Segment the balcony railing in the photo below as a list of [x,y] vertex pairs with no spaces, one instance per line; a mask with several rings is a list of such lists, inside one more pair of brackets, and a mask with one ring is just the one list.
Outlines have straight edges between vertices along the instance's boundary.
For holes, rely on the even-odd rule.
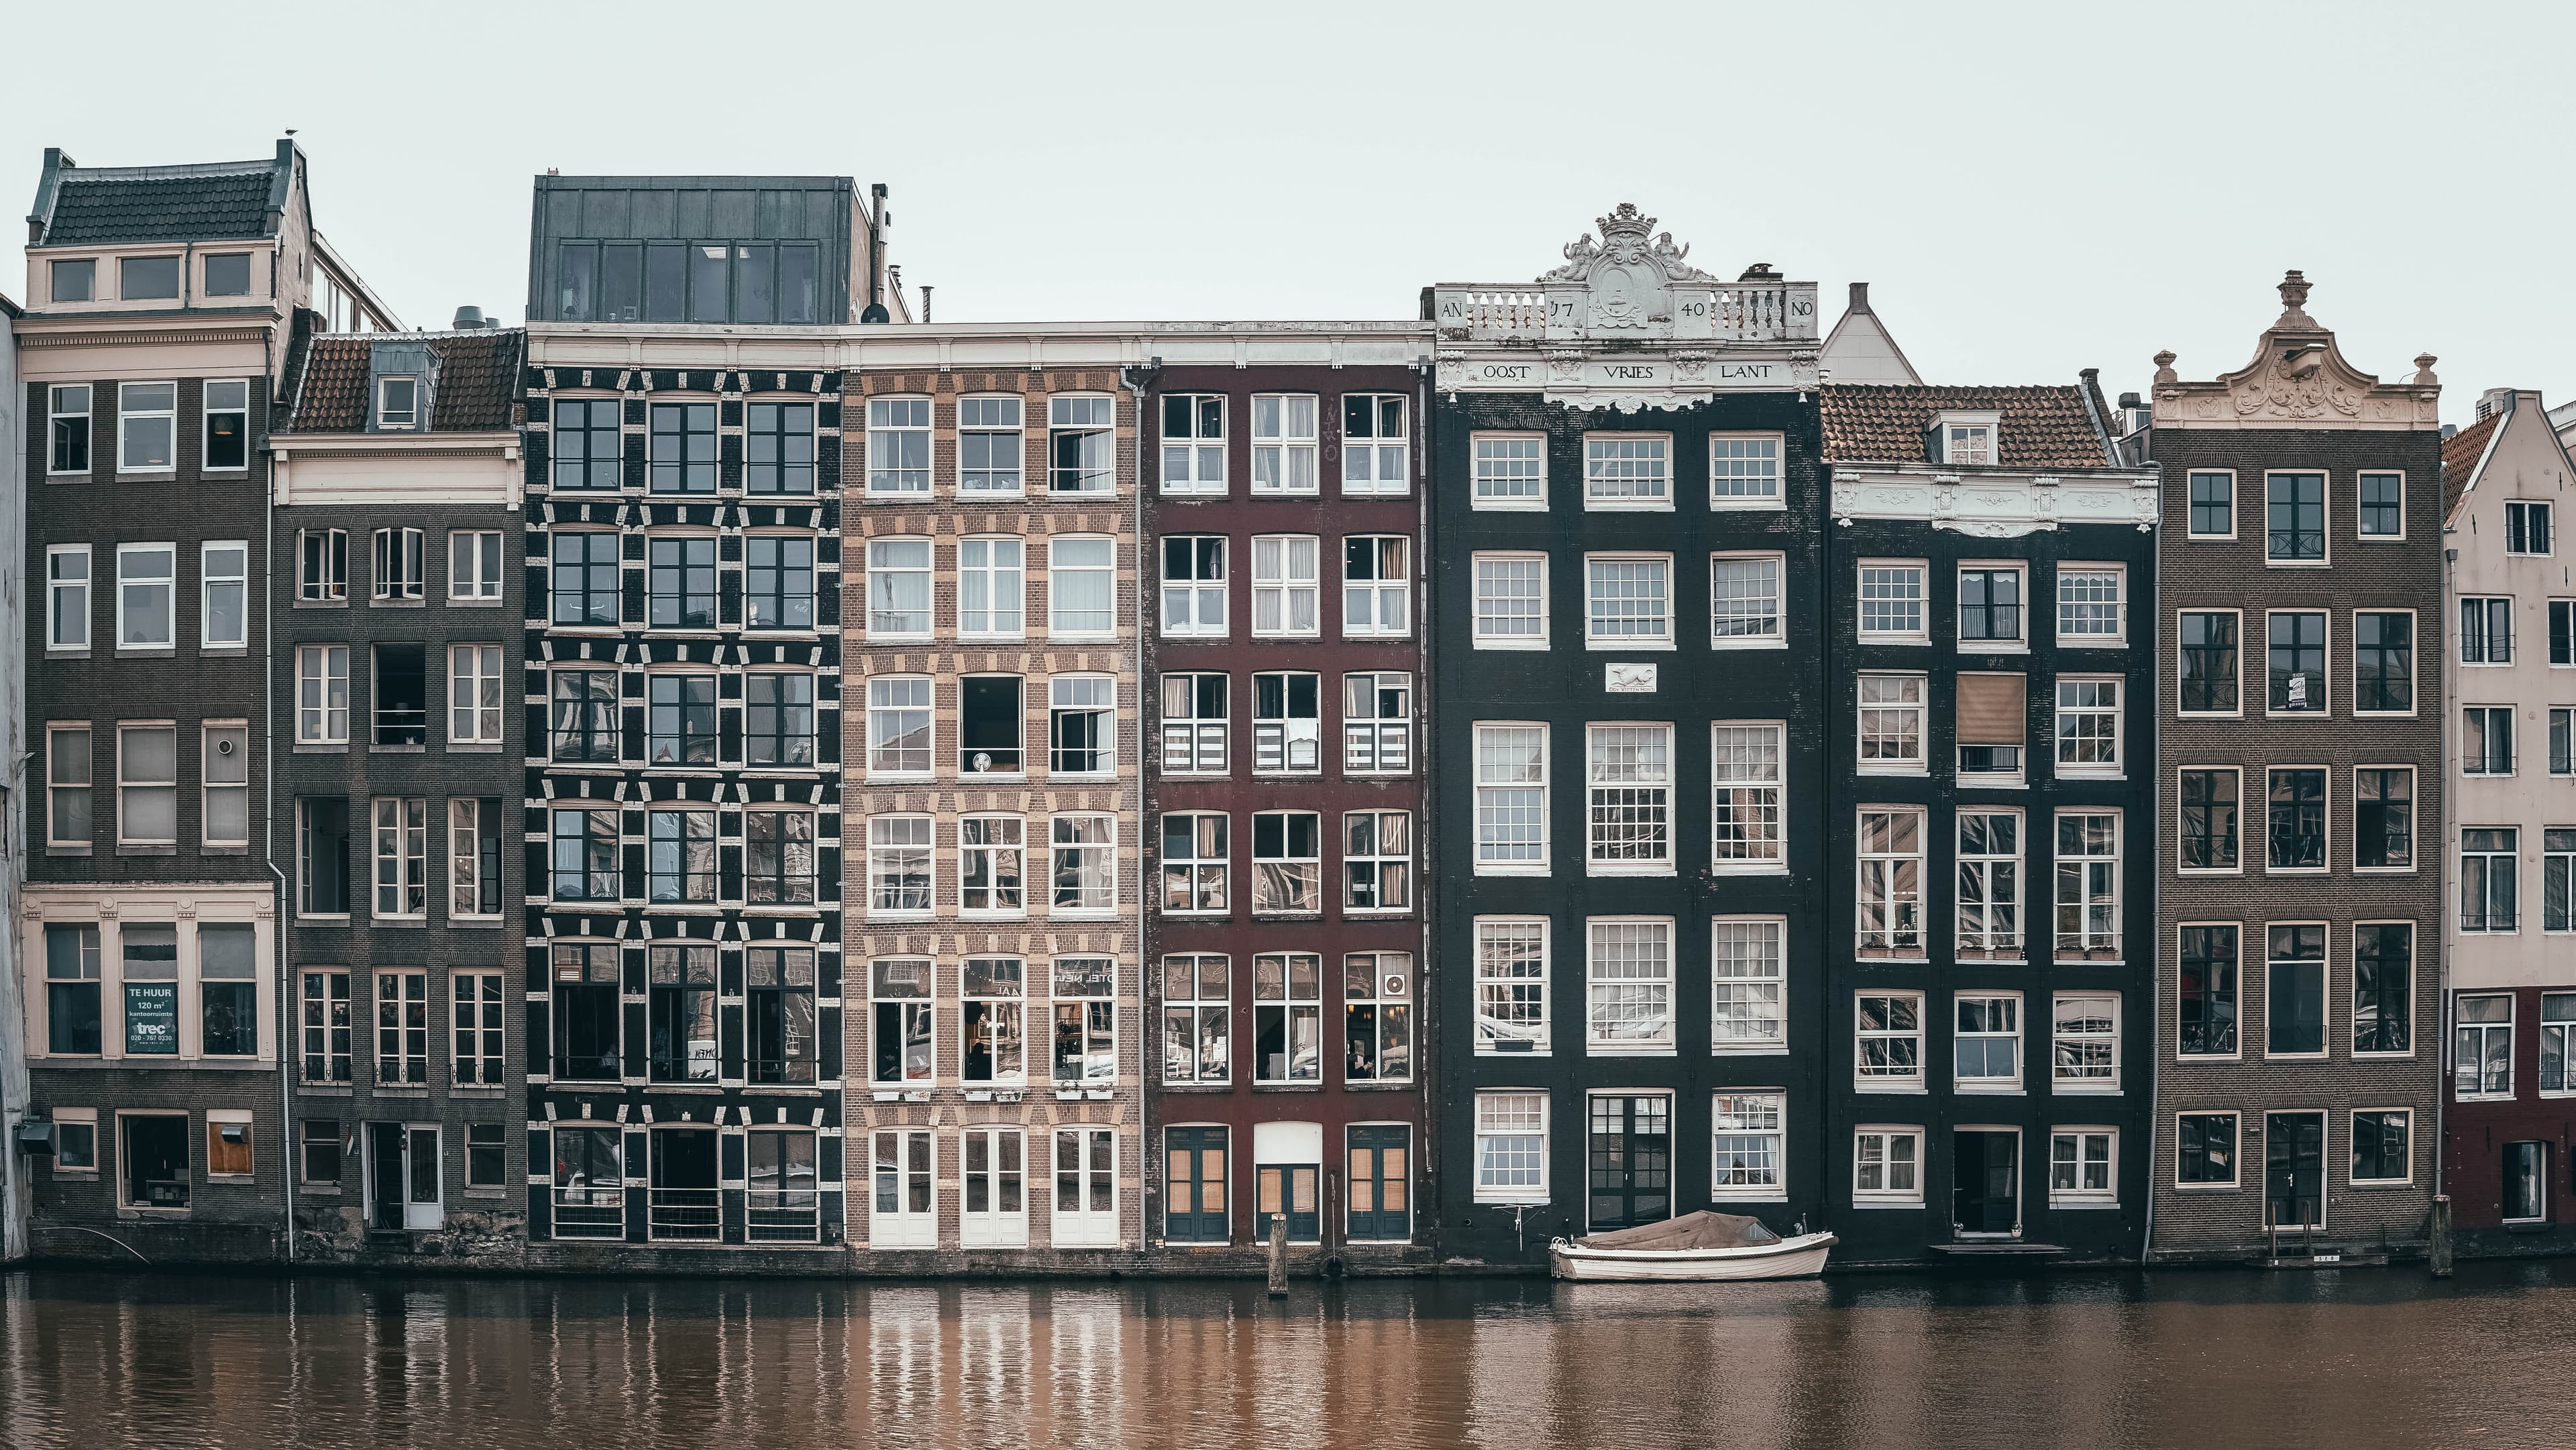
[[813,1190],[795,1189],[752,1189],[747,1191],[746,1239],[750,1242],[817,1242],[820,1237],[820,1195]]
[[624,1192],[620,1186],[583,1184],[571,1186],[559,1186],[554,1190],[552,1215],[554,1236],[559,1239],[618,1239],[624,1236]]
[[[1816,292],[1813,283],[1785,281],[1684,281],[1670,286],[1670,315],[1653,321],[1654,335],[1676,341],[1763,342],[1811,340],[1817,337]],[[1473,340],[1538,342],[1583,337],[1589,320],[1590,287],[1579,281],[1525,287],[1445,286],[1433,288],[1433,319],[1443,336]],[[1622,322],[1617,335],[1638,337],[1632,325]]]
[[422,746],[426,740],[426,709],[377,708],[373,713],[373,744],[380,746]]
[[718,1189],[710,1188],[654,1188],[648,1193],[648,1229],[650,1238],[657,1241],[713,1241],[721,1237],[721,1214]]

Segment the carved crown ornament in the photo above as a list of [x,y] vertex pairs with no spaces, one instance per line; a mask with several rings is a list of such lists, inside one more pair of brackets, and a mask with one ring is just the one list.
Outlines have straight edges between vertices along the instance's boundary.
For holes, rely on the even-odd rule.
[[2304,308],[2312,286],[2299,270],[2290,270],[2278,287],[2284,310],[2260,339],[2255,356],[2245,367],[2210,381],[2183,381],[2173,366],[2177,355],[2167,350],[2155,355],[2153,419],[2157,425],[2177,427],[2422,429],[2438,427],[2439,381],[2430,368],[2436,360],[2430,353],[2416,357],[2417,374],[2402,383],[2384,383],[2352,366],[2339,352],[2334,333],[2316,322]]

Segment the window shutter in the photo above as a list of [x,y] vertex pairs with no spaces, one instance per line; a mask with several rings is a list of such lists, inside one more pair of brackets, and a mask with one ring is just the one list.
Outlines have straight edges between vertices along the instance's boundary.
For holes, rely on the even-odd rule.
[[1957,713],[1958,743],[1962,745],[2019,747],[2025,744],[2027,731],[2026,676],[2019,674],[1960,674],[1957,679]]

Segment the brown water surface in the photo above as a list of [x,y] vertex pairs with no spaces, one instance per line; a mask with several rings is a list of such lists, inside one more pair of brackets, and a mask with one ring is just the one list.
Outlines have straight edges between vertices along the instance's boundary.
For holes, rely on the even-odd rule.
[[1884,1278],[1735,1286],[1552,1285],[1522,1281],[1307,1283],[1276,1304],[1254,1283],[1109,1283],[1046,1287],[696,1280],[615,1282],[181,1276],[37,1271],[0,1276],[0,1446],[506,1446],[521,1450],[765,1450],[774,1446],[1355,1446],[1964,1446],[2165,1447],[2562,1446],[2576,1443],[2566,1388],[2576,1373],[2576,1264],[2473,1265],[2439,1286],[2413,1268],[2320,1274],[2160,1273],[1978,1281]]

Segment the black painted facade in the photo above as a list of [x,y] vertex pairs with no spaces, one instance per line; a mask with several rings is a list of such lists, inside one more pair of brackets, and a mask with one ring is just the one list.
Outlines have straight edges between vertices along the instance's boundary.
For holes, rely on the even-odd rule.
[[[1542,1263],[1549,1237],[1707,1208],[1758,1215],[1779,1232],[1820,1222],[1831,1172],[1816,1150],[1831,1060],[1818,1046],[1825,1014],[1827,842],[1813,824],[1827,788],[1823,501],[1814,393],[1729,394],[1678,409],[1578,410],[1531,395],[1436,393],[1432,407],[1434,828],[1427,833],[1429,876],[1438,886],[1436,1197],[1446,1252],[1494,1264]],[[1653,874],[1591,875],[1587,839],[1587,729],[1618,721],[1670,725],[1669,870]],[[1498,875],[1479,865],[1478,727],[1499,720],[1546,728],[1546,870]],[[1653,918],[1669,923],[1665,990],[1658,1043],[1608,1053],[1589,1039],[1587,918]],[[1712,722],[1766,722],[1780,727],[1784,836],[1778,862],[1718,864],[1713,833]],[[1781,929],[1783,1018],[1777,1045],[1715,1051],[1712,918],[1761,918]],[[1545,1048],[1507,1048],[1479,1006],[1480,918],[1545,922]],[[1586,553],[1669,555],[1670,647],[1650,649],[1587,646]],[[1543,556],[1547,577],[1545,649],[1478,648],[1478,554]],[[1711,647],[1712,554],[1777,555],[1782,637],[1726,649]],[[1586,508],[1586,438],[1669,435],[1669,509]],[[1497,1189],[1480,1165],[1479,1106],[1512,1089],[1545,1096],[1544,1191]],[[1719,1188],[1713,1133],[1718,1094],[1778,1096],[1778,1186]],[[1711,508],[1709,440],[1713,433],[1777,438],[1781,507]],[[1492,432],[1543,439],[1545,507],[1478,507],[1476,438]],[[1653,666],[1651,689],[1611,693],[1611,667]],[[1654,1203],[1658,1153],[1670,1202]],[[1670,1115],[1660,1126],[1641,1105],[1661,1102]]]

